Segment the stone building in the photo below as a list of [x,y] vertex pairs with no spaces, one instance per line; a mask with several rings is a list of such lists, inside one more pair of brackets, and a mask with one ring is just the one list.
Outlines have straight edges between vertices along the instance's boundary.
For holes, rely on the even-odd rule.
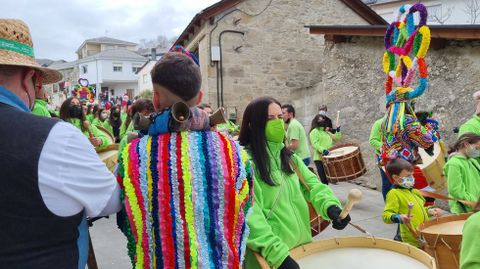
[[[253,98],[266,95],[274,97],[283,103],[291,103],[296,107],[297,117],[309,131],[312,118],[317,113],[319,104],[328,105],[331,118],[335,117],[336,111],[340,111],[340,122],[344,136],[342,142],[359,144],[369,171],[360,181],[370,187],[379,186],[379,177],[368,141],[371,124],[384,113],[379,107],[384,107],[384,74],[382,69],[383,45],[382,37],[388,23],[359,0],[307,0],[303,1],[283,0],[224,0],[198,13],[176,42],[196,52],[199,56],[203,79],[203,87],[207,101],[213,105],[237,108],[239,121],[245,107]],[[472,115],[473,109],[471,95],[479,81],[480,50],[477,41],[476,26],[462,26],[463,32],[459,35],[453,26],[439,26],[438,32],[432,28],[432,36],[437,38],[427,56],[430,66],[430,90],[420,98],[417,108],[432,110],[441,122],[441,131],[447,142],[452,142],[455,136],[451,130]],[[315,35],[309,34],[309,25],[316,25],[310,29]]]

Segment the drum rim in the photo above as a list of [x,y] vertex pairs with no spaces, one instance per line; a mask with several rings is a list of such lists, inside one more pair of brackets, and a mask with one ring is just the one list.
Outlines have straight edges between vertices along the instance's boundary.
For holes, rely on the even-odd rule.
[[[300,259],[311,255],[320,251],[331,250],[341,248],[349,248],[353,247],[362,248],[372,248],[392,251],[412,258],[432,269],[437,269],[435,259],[426,252],[420,249],[405,243],[383,238],[355,236],[349,236],[345,237],[337,237],[315,241],[311,243],[300,246],[291,250],[290,251],[290,255],[295,259]],[[343,242],[344,246],[340,246]]]
[[354,156],[355,156],[357,152],[360,152],[361,154],[360,147],[361,146],[351,143],[346,143],[348,144],[343,144],[332,147],[328,150],[330,151],[344,147],[347,147],[352,146],[357,148],[353,151],[353,152],[342,155],[329,157],[328,155],[326,156],[322,156],[325,161],[336,161],[343,158],[347,159],[347,157]]
[[[431,235],[438,235],[438,233],[434,233],[426,232],[424,230],[429,227],[439,224],[441,224],[449,222],[462,220],[466,220],[473,214],[471,213],[464,213],[460,214],[456,214],[437,218],[435,218],[427,221],[423,223],[418,227],[418,231],[422,234]],[[462,236],[462,234],[441,234],[439,235],[446,236]]]

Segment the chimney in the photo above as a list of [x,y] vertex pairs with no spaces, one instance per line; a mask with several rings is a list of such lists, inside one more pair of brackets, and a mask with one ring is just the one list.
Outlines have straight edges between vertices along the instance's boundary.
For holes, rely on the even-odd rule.
[[151,59],[154,61],[158,60],[156,58],[156,48],[151,48]]

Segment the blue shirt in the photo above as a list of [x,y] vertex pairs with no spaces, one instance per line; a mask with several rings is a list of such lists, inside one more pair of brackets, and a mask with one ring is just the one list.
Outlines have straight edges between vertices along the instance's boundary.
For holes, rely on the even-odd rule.
[[5,86],[0,85],[0,103],[6,104],[13,107],[17,108],[25,112],[31,113],[29,112],[31,112],[27,105],[15,94],[11,91],[4,87]]

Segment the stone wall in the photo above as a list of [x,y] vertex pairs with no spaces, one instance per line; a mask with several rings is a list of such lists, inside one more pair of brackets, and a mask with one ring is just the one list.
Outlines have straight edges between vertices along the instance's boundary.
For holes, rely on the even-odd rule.
[[[322,72],[318,74],[321,80],[314,88],[293,91],[291,97],[295,106],[303,108],[299,114],[305,125],[312,118],[320,104],[327,104],[331,118],[335,118],[336,110],[341,111],[340,121],[344,136],[342,142],[356,143],[360,145],[364,159],[368,167],[368,173],[361,180],[370,187],[380,186],[379,174],[375,166],[373,149],[369,145],[368,140],[371,126],[375,120],[383,115],[385,102],[384,87],[385,76],[382,69],[383,43],[383,38],[353,38],[350,42],[335,44],[326,44],[323,53],[317,56],[318,61],[323,65]],[[471,117],[474,112],[474,105],[472,99],[472,95],[478,88],[480,81],[480,43],[473,41],[449,41],[445,48],[436,50],[432,49],[427,53],[427,61],[429,65],[430,85],[426,93],[419,98],[416,105],[416,111],[424,110],[433,111],[434,117],[440,121],[440,130],[442,137],[447,144],[453,143],[457,137],[452,130]]]
[[[268,95],[273,96],[282,101],[290,100],[290,90],[312,87],[319,82],[317,75],[321,70],[321,66],[316,56],[322,53],[324,41],[323,37],[310,35],[305,25],[310,24],[367,24],[362,18],[340,1],[336,0],[305,0],[301,1],[287,0],[272,0],[268,7],[270,0],[245,0],[235,7],[244,12],[236,11],[225,16],[230,10],[216,16],[216,20],[223,17],[216,25],[205,24],[203,28],[191,41],[187,48],[194,48],[198,46],[203,79],[203,89],[206,94],[205,101],[217,106],[217,75],[216,67],[210,65],[210,55],[209,42],[211,34],[212,46],[219,46],[219,34],[225,30],[233,30],[245,32],[243,36],[238,34],[226,33],[222,35],[222,53],[224,97],[226,107],[236,107],[240,117],[246,105],[255,97]],[[259,14],[266,7],[265,11]]]
[[[352,38],[348,42],[335,44],[325,41],[323,35],[310,35],[304,25],[337,24],[342,25],[367,24],[361,17],[338,0],[305,0],[300,2],[292,0],[273,0],[261,15],[252,16],[236,11],[225,16],[216,27],[207,23],[187,48],[198,47],[206,102],[216,106],[217,94],[217,74],[216,67],[210,65],[210,51],[209,42],[211,33],[212,45],[218,45],[219,34],[225,30],[243,31],[245,35],[227,33],[222,36],[224,98],[226,108],[238,108],[238,117],[240,121],[245,107],[252,99],[261,96],[273,96],[283,103],[291,103],[296,107],[297,117],[307,129],[320,104],[328,104],[330,117],[334,120],[337,109],[341,112],[341,124],[344,137],[342,142],[359,144],[369,171],[360,181],[370,187],[380,186],[380,179],[368,141],[371,126],[375,120],[384,114],[380,107],[384,107],[384,84],[385,76],[382,68],[383,38]],[[452,129],[471,116],[473,109],[471,95],[475,90],[480,80],[480,48],[477,42],[456,42],[450,41],[444,49],[430,50],[427,59],[430,65],[430,89],[418,100],[417,110],[432,110],[441,122],[440,126],[442,134],[447,143],[453,142],[455,138]],[[236,7],[250,14],[258,13],[268,4],[269,0],[246,0]],[[217,20],[228,12],[218,15]]]

